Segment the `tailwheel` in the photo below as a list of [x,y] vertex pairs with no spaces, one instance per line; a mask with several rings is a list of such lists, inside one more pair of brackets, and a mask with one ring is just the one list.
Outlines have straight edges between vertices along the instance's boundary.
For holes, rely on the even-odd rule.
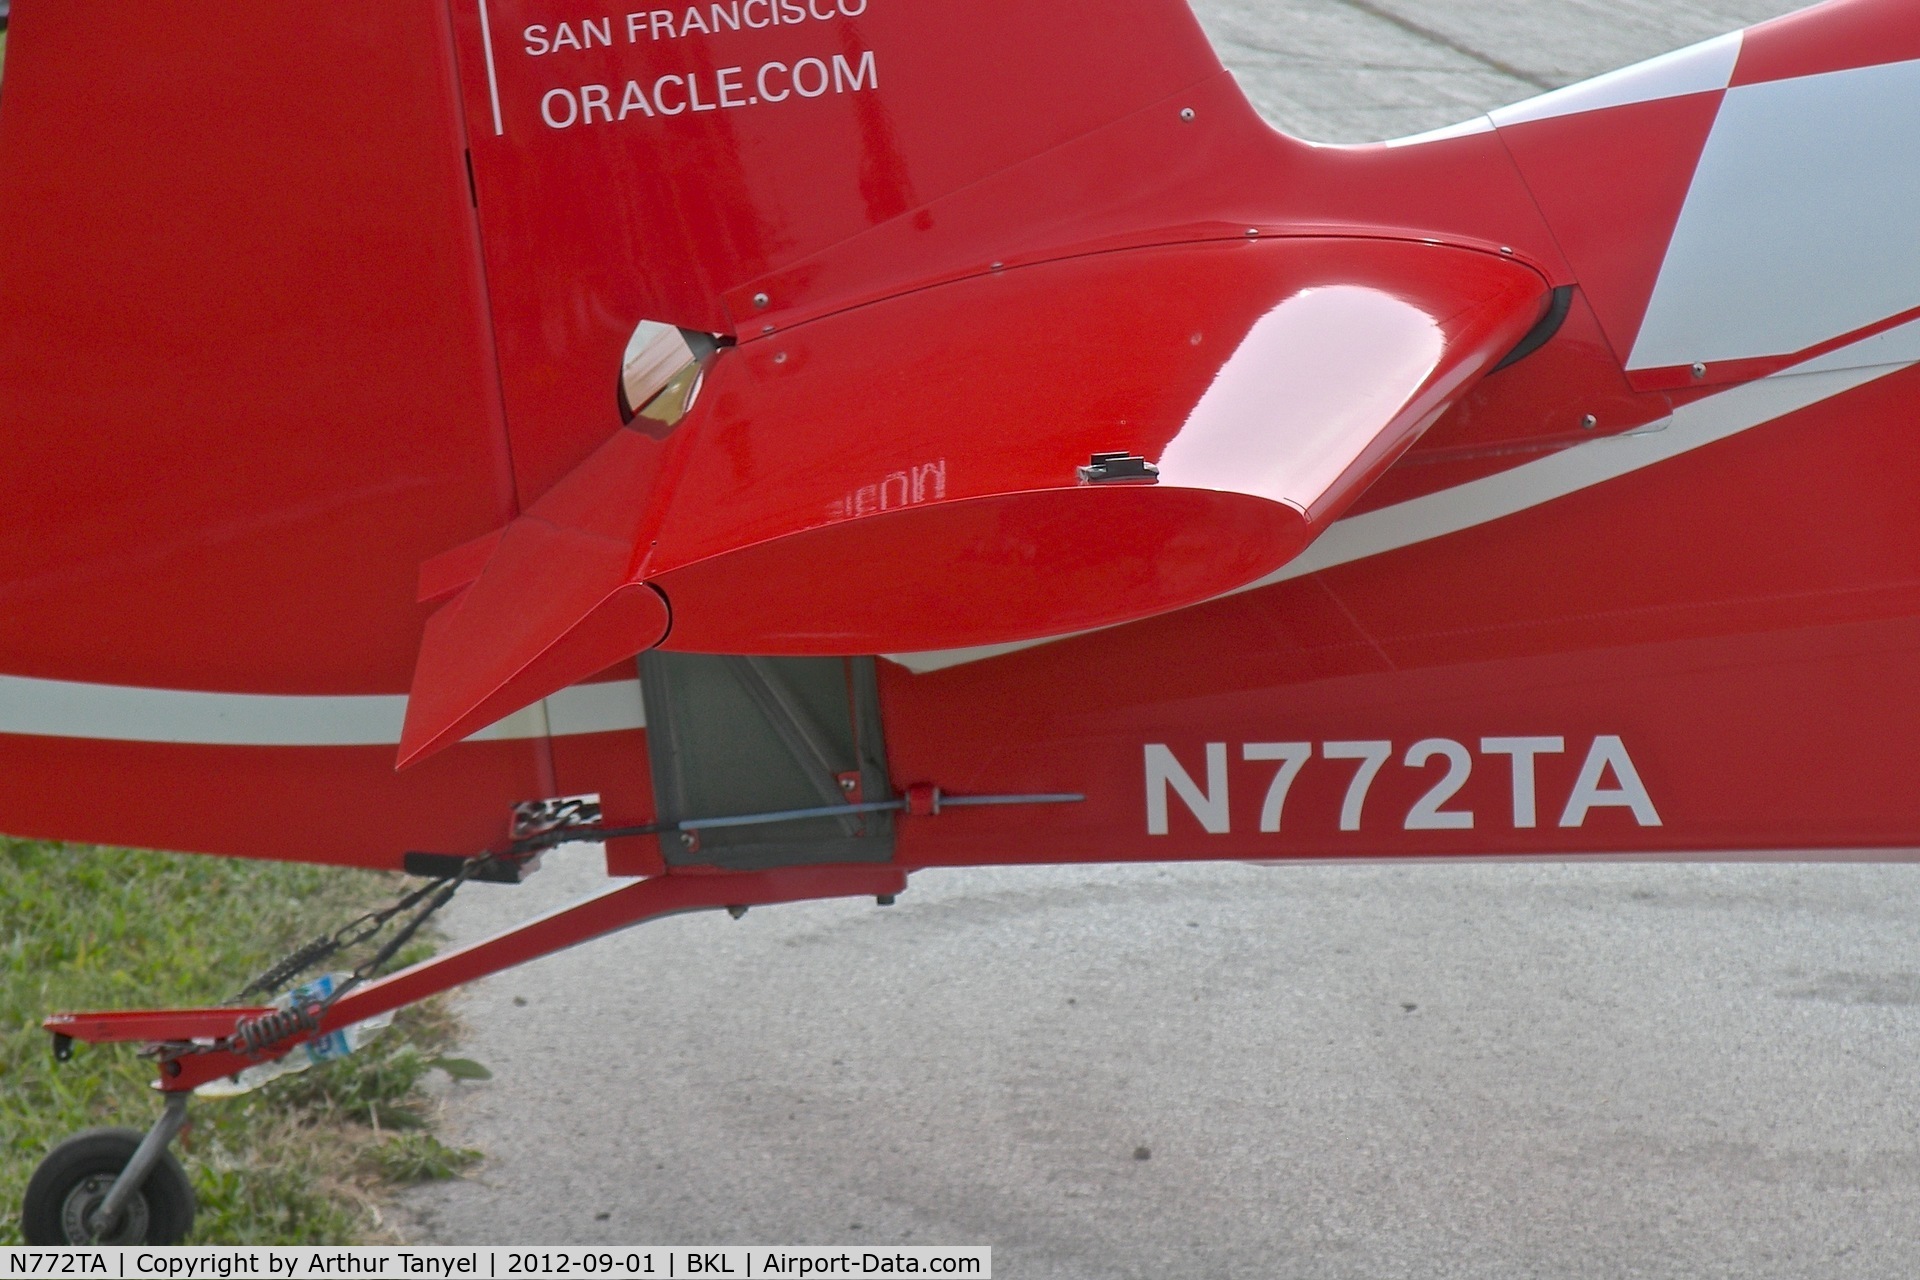
[[159,1150],[142,1180],[123,1195],[110,1221],[101,1213],[117,1183],[151,1135],[125,1129],[97,1129],[75,1136],[54,1149],[35,1170],[24,1197],[21,1232],[25,1243],[38,1246],[85,1245],[166,1245],[182,1243],[191,1227],[195,1211],[194,1195],[182,1166],[170,1152]]

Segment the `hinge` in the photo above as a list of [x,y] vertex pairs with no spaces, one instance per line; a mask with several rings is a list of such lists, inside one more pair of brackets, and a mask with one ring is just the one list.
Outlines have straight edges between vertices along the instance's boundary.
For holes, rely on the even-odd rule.
[[1141,456],[1123,452],[1093,453],[1089,465],[1078,469],[1079,478],[1086,483],[1147,482],[1156,483],[1160,470]]

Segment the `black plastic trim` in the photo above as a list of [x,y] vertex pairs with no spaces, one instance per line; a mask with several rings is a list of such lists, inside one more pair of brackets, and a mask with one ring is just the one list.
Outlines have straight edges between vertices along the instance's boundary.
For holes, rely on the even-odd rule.
[[1576,286],[1569,285],[1554,288],[1547,313],[1507,356],[1494,366],[1490,372],[1497,372],[1517,363],[1539,350],[1559,332],[1569,313]]
[[[424,852],[406,852],[403,859],[403,871],[408,875],[430,879],[442,879],[457,875],[470,859],[466,856]],[[520,884],[539,867],[540,857],[536,855],[523,858],[497,858],[481,866],[468,877],[473,882],[512,884]]]

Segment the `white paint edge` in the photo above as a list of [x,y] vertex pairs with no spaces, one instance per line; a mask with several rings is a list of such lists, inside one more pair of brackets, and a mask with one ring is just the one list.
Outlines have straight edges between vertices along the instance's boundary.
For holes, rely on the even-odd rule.
[[1491,112],[1492,123],[1499,128],[1525,123],[1704,92],[1723,91],[1730,85],[1744,42],[1744,32],[1735,32]]
[[1920,295],[1920,266],[1912,252],[1920,178],[1912,161],[1914,108],[1920,101],[1920,60],[1907,60],[1748,84],[1727,91],[1700,155],[1626,365],[1630,372],[1791,355],[1854,334],[1912,310]]
[[1760,380],[1680,408],[1658,429],[1643,429],[1621,436],[1603,438],[1488,477],[1338,522],[1293,562],[1243,590],[1255,589],[1488,523],[1657,464],[1796,412],[1887,375],[1892,369],[1847,369]]
[[1794,375],[1873,366],[1912,365],[1920,362],[1920,319],[1899,325],[1822,356],[1815,357],[1795,365],[1792,370]]
[[[1625,435],[1599,439],[1499,474],[1338,522],[1302,554],[1276,572],[1225,595],[1239,594],[1430,540],[1499,519],[1734,436],[1919,364],[1920,320],[1787,370],[1683,407],[1667,420]],[[407,703],[405,695],[260,695],[118,686],[0,675],[0,733],[112,741],[264,747],[398,746]],[[468,741],[540,739],[643,729],[646,723],[641,687],[636,680],[571,686],[471,736]],[[916,673],[927,673],[997,657],[1072,637],[1061,636],[966,649],[886,656]]]
[[[1216,598],[1225,598],[1403,548],[1491,522],[1673,458],[1784,417],[1920,363],[1878,363],[1880,358],[1920,346],[1920,321],[1792,368],[1682,407],[1666,420],[1620,436],[1604,437],[1488,477],[1336,522],[1301,555],[1270,575]],[[967,649],[885,655],[916,674],[927,674],[1093,633],[1085,632]]]
[[[264,747],[395,747],[399,743],[407,705],[406,695],[311,696],[243,694],[117,686],[0,675],[0,733],[22,735],[165,744]],[[467,741],[529,740],[631,730],[646,727],[640,685],[637,680],[573,686],[472,735]]]
[[1398,148],[1421,145],[1494,132],[1495,124],[1491,117],[1483,115],[1460,123],[1401,138],[1388,140],[1380,145],[1390,148]]
[[640,683],[635,680],[571,686],[544,700],[550,723],[549,736],[566,737],[645,728],[646,718]]

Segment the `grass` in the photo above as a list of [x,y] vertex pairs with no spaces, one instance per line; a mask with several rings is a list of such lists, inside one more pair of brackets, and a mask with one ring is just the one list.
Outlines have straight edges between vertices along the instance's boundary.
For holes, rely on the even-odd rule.
[[[130,1046],[77,1047],[72,1062],[55,1064],[39,1020],[57,1010],[195,1006],[221,1002],[288,949],[394,897],[400,880],[388,875],[309,866],[131,852],[0,839],[0,1244],[18,1243],[18,1206],[28,1177],[47,1150],[76,1131],[104,1125],[144,1128],[157,1114],[151,1065]],[[231,1100],[196,1100],[190,1129],[178,1148],[200,1199],[193,1243],[337,1244],[370,1241],[383,1235],[379,1200],[398,1183],[456,1174],[479,1156],[443,1146],[424,1131],[432,1110],[421,1086],[453,1032],[448,1015],[431,1004],[402,1012],[395,1025],[355,1056]],[[484,1074],[474,1063],[446,1062],[451,1075]]]

